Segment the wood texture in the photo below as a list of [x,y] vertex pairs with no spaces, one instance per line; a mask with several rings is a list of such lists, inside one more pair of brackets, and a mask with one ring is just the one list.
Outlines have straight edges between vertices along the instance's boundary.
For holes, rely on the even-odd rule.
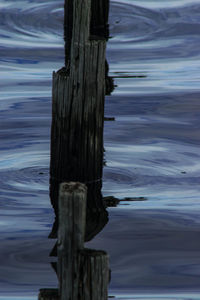
[[[67,46],[65,50],[66,55],[65,66],[57,72],[53,72],[52,104],[51,151],[50,174],[50,196],[59,224],[57,250],[58,257],[57,270],[60,286],[60,300],[107,300],[108,270],[108,255],[102,251],[83,249],[85,232],[88,240],[101,230],[107,221],[107,213],[104,206],[101,193],[103,160],[103,135],[104,113],[105,81],[105,75],[109,71],[105,66],[105,59],[106,39],[108,12],[108,0],[93,1],[91,7],[91,0],[65,0],[65,14],[64,37]],[[50,237],[56,237],[54,228]],[[85,223],[87,218],[87,229],[85,231]],[[86,199],[87,201],[87,217],[86,216]]]
[[78,282],[79,278],[78,261],[78,251],[82,249],[84,244],[85,225],[86,211],[86,201],[87,189],[85,185],[78,183],[68,182],[70,183],[63,183],[60,185],[59,198],[59,220],[58,243],[57,247],[58,255],[58,274],[60,285],[60,300],[78,300]]
[[108,39],[109,35],[109,27],[108,23],[109,9],[109,0],[92,0],[91,3],[91,14],[90,33],[90,38],[97,39],[103,38]]
[[52,104],[51,154],[50,173],[51,180],[50,193],[52,204],[55,210],[56,216],[58,213],[58,187],[61,182],[68,181],[78,181],[84,183],[88,186],[88,206],[93,210],[99,211],[104,209],[103,202],[100,195],[103,163],[103,135],[104,113],[105,79],[105,58],[106,40],[89,40],[90,32],[91,4],[91,0],[73,0],[72,34],[70,62],[69,69],[65,67],[58,71],[53,73]]
[[85,249],[80,252],[79,260],[80,268],[79,275],[80,279],[79,284],[79,299],[84,300],[108,300],[108,291],[109,273],[108,256],[106,252],[98,250],[89,249]]

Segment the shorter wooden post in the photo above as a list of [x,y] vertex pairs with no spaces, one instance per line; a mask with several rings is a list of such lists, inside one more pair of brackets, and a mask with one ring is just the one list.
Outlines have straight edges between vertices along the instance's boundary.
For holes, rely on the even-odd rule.
[[59,300],[58,289],[41,289],[38,297],[38,300]]
[[79,260],[79,279],[80,277],[79,286],[79,299],[84,300],[108,300],[108,294],[109,272],[109,267],[108,256],[106,252],[98,250],[88,249],[84,248],[80,253]]
[[83,249],[84,243],[85,228],[86,210],[86,205],[87,189],[85,185],[80,183],[70,182],[60,184],[59,197],[59,219],[58,242],[57,250],[58,252],[58,275],[60,283],[60,300],[67,300],[78,299],[78,282],[79,278],[78,263],[78,251]]

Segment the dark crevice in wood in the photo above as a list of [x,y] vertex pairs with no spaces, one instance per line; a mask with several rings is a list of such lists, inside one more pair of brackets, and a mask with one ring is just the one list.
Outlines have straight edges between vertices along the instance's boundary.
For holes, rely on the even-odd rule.
[[90,38],[93,37],[99,37],[98,39],[104,38],[107,39],[109,38],[109,27],[108,23],[109,9],[109,0],[92,0],[91,3],[91,11],[90,30]]
[[71,44],[72,38],[73,20],[73,0],[65,0],[64,7],[64,32],[65,50],[65,66],[68,66],[70,61]]

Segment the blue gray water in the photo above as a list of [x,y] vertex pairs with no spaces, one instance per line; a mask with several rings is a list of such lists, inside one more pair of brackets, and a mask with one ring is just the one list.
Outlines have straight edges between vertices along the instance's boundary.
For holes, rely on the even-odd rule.
[[[106,100],[106,117],[115,117],[116,122],[106,122],[104,135],[107,165],[104,169],[103,192],[104,196],[111,195],[121,199],[125,197],[146,197],[148,201],[134,202],[123,202],[117,207],[109,209],[110,221],[104,230],[88,245],[109,251],[112,276],[109,294],[122,299],[200,299],[200,123],[200,0],[115,0],[111,2],[110,21],[111,38],[107,47],[107,56],[110,67],[110,75],[115,77],[116,90]],[[0,125],[0,246],[0,299],[36,299],[39,288],[57,287],[57,279],[49,264],[51,260],[48,255],[53,245],[52,241],[47,239],[54,218],[48,195],[50,127],[51,119],[51,76],[53,70],[58,70],[64,62],[62,23],[63,19],[63,1],[16,0],[0,0],[0,108],[1,112]],[[134,78],[142,75],[146,77]]]

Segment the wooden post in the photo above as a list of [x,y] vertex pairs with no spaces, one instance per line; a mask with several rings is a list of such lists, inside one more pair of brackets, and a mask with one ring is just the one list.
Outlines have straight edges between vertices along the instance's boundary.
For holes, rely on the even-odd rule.
[[78,282],[79,278],[78,261],[78,251],[83,250],[85,229],[86,207],[86,201],[87,189],[85,185],[78,183],[68,182],[70,183],[63,183],[60,185],[59,198],[59,219],[58,242],[57,251],[58,249],[58,274],[60,285],[60,300],[78,300]]
[[[107,214],[101,196],[103,160],[103,136],[104,114],[105,80],[105,61],[106,39],[96,40],[90,40],[91,0],[66,0],[65,4],[73,14],[69,21],[71,28],[66,33],[66,39],[70,39],[70,59],[67,59],[68,65],[57,72],[53,72],[52,105],[51,151],[50,174],[50,193],[51,201],[55,211],[56,216],[58,216],[58,195],[59,183],[67,181],[78,181],[86,184],[88,188],[88,193],[87,204],[92,213],[100,214],[104,214],[103,222],[103,226],[95,225],[95,227],[101,228],[107,223]],[[50,237],[55,237],[54,229]],[[67,20],[68,13],[67,12],[65,17]],[[95,235],[89,233],[89,237]],[[90,219],[89,213],[87,219]],[[54,228],[56,230],[56,221]]]
[[108,256],[106,252],[98,250],[89,249],[85,249],[80,252],[79,269],[79,274],[80,278],[79,285],[79,299],[84,300],[108,300],[108,289],[109,275]]
[[58,242],[57,251],[58,249],[58,274],[60,285],[60,300],[107,300],[109,275],[108,258],[107,252],[88,249],[84,249],[84,238],[86,210],[86,200],[87,190],[86,186],[80,183],[69,182],[60,184],[59,199],[59,219]]
[[[57,218],[50,236],[56,238],[57,225],[59,224],[57,249],[58,259],[57,269],[60,286],[60,300],[103,300],[107,299],[108,269],[108,257],[103,251],[83,250],[84,239],[89,240],[103,228],[108,219],[101,193],[102,181],[103,156],[104,99],[107,82],[105,78],[108,72],[108,68],[105,62],[106,41],[108,37],[108,28],[107,24],[108,14],[108,0],[93,1],[91,6],[91,0],[65,0],[65,15],[64,36],[66,44],[65,53],[66,53],[65,66],[57,72],[53,72],[52,105],[51,150],[50,175],[50,194],[51,200]],[[85,232],[86,206],[87,197],[87,229]],[[69,182],[60,184],[62,182]]]
[[61,182],[70,180],[75,181],[86,182],[101,180],[102,174],[103,146],[104,101],[105,91],[105,56],[106,40],[95,40],[89,41],[90,11],[90,0],[74,0],[74,11],[72,40],[70,66],[69,75],[65,68],[53,73],[52,122],[51,147],[51,176]]

